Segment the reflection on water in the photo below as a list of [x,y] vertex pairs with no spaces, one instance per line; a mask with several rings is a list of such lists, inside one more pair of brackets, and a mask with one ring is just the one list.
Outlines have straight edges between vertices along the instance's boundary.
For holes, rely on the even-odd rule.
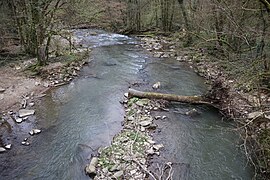
[[[95,30],[97,34],[89,30],[76,30],[77,41],[88,47],[95,47],[91,54],[91,63],[81,71],[81,77],[75,80],[70,84],[51,91],[37,109],[36,123],[28,123],[35,127],[41,127],[42,133],[31,139],[31,147],[20,146],[20,141],[28,134],[18,130],[16,133],[21,134],[12,150],[4,154],[0,154],[0,179],[88,179],[83,170],[91,155],[98,147],[108,145],[115,134],[120,131],[124,114],[124,110],[119,102],[131,82],[143,82],[145,89],[151,88],[151,84],[160,81],[161,85],[160,91],[188,95],[201,94],[206,91],[206,87],[202,79],[178,62],[169,59],[163,60],[152,58],[139,48],[135,47],[135,40],[126,36],[107,33]],[[249,170],[244,168],[245,158],[236,147],[238,136],[230,131],[230,125],[222,121],[217,112],[207,107],[199,107],[201,115],[195,118],[172,113],[165,113],[169,118],[165,121],[157,122],[160,132],[156,136],[157,141],[162,142],[165,146],[160,158],[162,162],[172,161],[176,164],[175,179],[182,179],[186,178],[195,179],[250,179]],[[178,105],[173,105],[171,109],[185,110],[193,107]]]

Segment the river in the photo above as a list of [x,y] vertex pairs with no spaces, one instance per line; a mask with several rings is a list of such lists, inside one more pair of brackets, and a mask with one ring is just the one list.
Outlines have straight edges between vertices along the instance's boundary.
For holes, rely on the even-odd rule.
[[[41,128],[43,132],[31,139],[31,143],[29,147],[19,145],[28,132],[20,131],[16,132],[19,136],[15,145],[8,153],[0,154],[0,179],[24,179],[28,180],[41,179],[53,180],[58,179],[89,179],[84,172],[84,168],[87,163],[91,153],[99,147],[109,145],[114,135],[121,130],[121,120],[123,122],[124,110],[119,101],[123,100],[123,95],[128,89],[129,85],[136,82],[142,84],[140,90],[150,90],[153,83],[160,81],[162,86],[159,91],[184,95],[193,95],[205,93],[207,88],[202,78],[198,76],[188,67],[175,60],[154,58],[139,46],[139,41],[134,38],[98,30],[75,30],[74,33],[83,46],[93,48],[89,59],[89,64],[82,69],[80,76],[69,84],[50,91],[37,108],[35,120],[31,122],[31,126]],[[170,112],[161,112],[169,118],[165,121],[157,121],[158,129],[154,136],[157,142],[164,143],[165,147],[161,152],[160,159],[152,159],[153,165],[157,162],[166,162],[170,161],[176,164],[174,174],[174,179],[209,180],[217,180],[240,179],[247,180],[252,179],[252,169],[248,167],[245,156],[238,147],[239,137],[233,130],[233,124],[223,120],[219,113],[214,109],[204,106],[193,106],[174,103],[170,105]],[[176,111],[184,112],[195,107],[200,112],[199,116],[191,117],[171,112]]]

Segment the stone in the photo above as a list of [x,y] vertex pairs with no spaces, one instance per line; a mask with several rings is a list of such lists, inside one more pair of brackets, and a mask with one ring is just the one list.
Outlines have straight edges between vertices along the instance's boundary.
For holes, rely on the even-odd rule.
[[162,116],[162,119],[166,119],[168,117],[166,116]]
[[35,110],[30,110],[23,109],[19,110],[19,117],[22,117],[20,118],[27,116],[33,115],[35,112]]
[[124,93],[124,97],[128,98],[128,93]]
[[31,136],[41,133],[41,130],[39,129],[32,129],[29,133]]
[[7,149],[11,149],[11,146],[13,145],[9,144],[7,145],[5,145],[6,150]]
[[145,132],[145,127],[141,127],[140,131],[143,132]]
[[157,83],[153,84],[152,88],[155,89],[156,89],[160,88],[161,84],[160,82],[155,82]]
[[264,114],[263,113],[259,111],[255,112],[253,112],[248,114],[248,119],[252,119],[260,117]]
[[148,155],[152,155],[156,153],[155,152],[153,148],[151,148],[146,151],[146,152]]
[[114,173],[113,177],[117,179],[118,179],[123,176],[124,172],[123,171],[119,171],[115,173]]
[[51,85],[47,82],[44,82],[43,86],[47,88],[48,87]]
[[138,171],[135,169],[130,171],[130,175],[133,175]]
[[38,134],[42,132],[41,131],[40,129],[33,129],[34,134]]
[[198,109],[197,111],[194,107],[192,110],[186,112],[185,114],[189,116],[194,116],[199,115]]
[[158,145],[153,145],[153,148],[157,151],[165,146],[162,144],[156,144]]
[[16,117],[15,120],[17,123],[20,123],[24,120],[22,118]]
[[32,107],[36,104],[34,102],[30,102],[29,105],[29,107]]
[[29,146],[31,144],[28,142],[23,141],[21,144],[25,146]]
[[6,149],[2,147],[0,147],[0,153],[2,153],[6,151]]
[[151,144],[155,144],[156,142],[150,139],[146,141]]
[[90,164],[88,166],[87,165],[85,170],[86,172],[90,177],[94,177],[97,173],[96,171],[96,167],[98,163],[98,158],[97,157],[93,157],[91,160]]
[[32,136],[34,135],[34,134],[33,130],[32,130],[28,133]]
[[161,118],[161,116],[155,116],[155,118],[156,120]]
[[0,93],[6,92],[5,91],[5,89],[1,87],[0,88]]
[[179,56],[175,59],[178,61],[183,61],[185,60],[181,57],[183,56]]
[[134,121],[135,120],[134,116],[130,116],[126,119],[129,121]]
[[110,168],[109,171],[113,172],[119,170],[118,165],[116,164]]
[[144,127],[148,126],[153,122],[150,120],[145,120],[147,121],[143,121],[139,122],[140,125]]

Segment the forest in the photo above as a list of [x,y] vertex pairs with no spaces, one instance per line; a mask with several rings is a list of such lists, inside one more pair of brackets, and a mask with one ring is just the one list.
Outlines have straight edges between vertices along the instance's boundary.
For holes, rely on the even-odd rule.
[[[237,122],[239,131],[242,135],[241,147],[245,152],[249,162],[255,167],[255,179],[267,179],[270,175],[270,123],[269,106],[270,100],[269,96],[270,88],[270,0],[264,0],[156,0],[1,0],[0,5],[0,66],[5,66],[19,59],[36,58],[34,69],[47,65],[52,61],[51,57],[69,54],[73,45],[70,29],[103,29],[111,32],[133,36],[153,38],[164,37],[171,41],[175,42],[176,50],[185,50],[192,51],[192,61],[196,64],[206,64],[222,72],[223,76],[233,82],[233,89],[239,93],[252,95],[254,104],[247,105],[252,112],[258,113],[251,118],[246,119],[247,114],[233,110],[240,102],[224,104],[220,106],[225,115]],[[212,91],[211,98],[220,100],[218,96],[222,99],[228,92],[228,87],[220,84],[221,79],[218,74],[212,81],[212,86],[216,88]],[[57,36],[66,40],[69,47],[67,51],[61,52],[61,47],[55,43]]]

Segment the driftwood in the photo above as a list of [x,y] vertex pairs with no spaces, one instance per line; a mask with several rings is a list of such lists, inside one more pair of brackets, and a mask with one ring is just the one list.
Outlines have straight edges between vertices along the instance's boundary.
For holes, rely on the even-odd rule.
[[171,101],[175,101],[184,103],[197,104],[205,104],[212,105],[211,103],[201,96],[183,96],[172,94],[168,94],[152,92],[144,92],[133,89],[129,89],[128,94],[128,96],[129,98],[134,97],[146,98],[153,99],[161,99]]

